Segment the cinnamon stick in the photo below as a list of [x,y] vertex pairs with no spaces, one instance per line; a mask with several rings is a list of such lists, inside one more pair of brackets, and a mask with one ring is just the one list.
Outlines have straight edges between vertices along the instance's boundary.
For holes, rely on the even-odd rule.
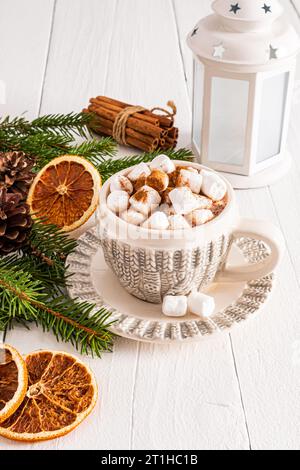
[[[131,137],[137,140],[139,140],[147,144],[152,146],[157,147],[159,143],[159,139],[158,138],[154,138],[138,132],[132,129],[128,128],[126,128],[126,138]],[[99,125],[112,131],[113,131],[113,122],[109,120],[96,116],[93,122],[93,127]]]
[[[99,105],[109,110],[111,110],[120,113],[124,108],[125,110],[126,106],[122,106],[115,104],[111,103],[108,101],[103,99],[103,97],[97,97],[96,99],[92,98],[90,101],[92,104]],[[160,124],[159,119],[151,116],[148,116],[140,112],[132,115],[132,117],[143,120],[144,121],[154,125],[154,126],[159,127]]]
[[174,127],[172,129],[168,130],[168,137],[174,139],[178,139],[179,133],[179,132],[178,128]]
[[[164,129],[162,129],[151,124],[135,118],[129,117],[127,123],[127,127],[142,133],[146,135],[149,135],[155,138],[162,138],[166,136],[168,132]],[[89,105],[88,110],[92,112],[105,119],[112,120],[110,121],[114,122],[119,112],[117,112],[104,108],[99,105]]]
[[[152,118],[158,119],[161,127],[171,128],[174,124],[174,118],[172,117],[164,116],[155,114],[150,111],[147,110],[143,112],[144,116],[148,116]],[[98,96],[96,99],[102,102],[105,102],[109,104],[117,106],[123,109],[131,105],[128,104],[114,99],[103,96]]]
[[[127,141],[128,145],[138,148],[146,152],[154,152],[157,148],[157,146],[147,144],[137,139],[128,136]],[[112,130],[111,130],[106,127],[96,124],[96,125],[92,127],[95,132],[109,136],[113,137],[113,133]]]

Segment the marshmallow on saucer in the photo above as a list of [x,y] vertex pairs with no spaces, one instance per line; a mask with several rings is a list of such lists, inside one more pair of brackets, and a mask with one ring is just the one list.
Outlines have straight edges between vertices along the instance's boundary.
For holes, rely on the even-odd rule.
[[188,308],[190,313],[206,318],[210,317],[213,313],[215,309],[215,301],[213,297],[203,294],[200,292],[192,292],[188,297],[187,302],[188,300]]
[[159,205],[161,201],[161,198],[158,192],[152,188],[148,186],[144,186],[136,192],[130,199],[130,203],[132,208],[139,212],[141,212],[146,215],[155,210]]
[[186,315],[187,311],[187,297],[185,296],[165,296],[163,300],[162,311],[164,315],[172,317],[181,317]]
[[120,175],[116,175],[112,177],[110,187],[110,192],[117,191],[125,191],[130,195],[132,194],[133,190],[133,186],[130,180],[125,176]]
[[152,170],[157,169],[162,171],[168,174],[174,172],[176,168],[176,167],[173,161],[166,155],[160,155],[153,159],[153,160],[150,164],[151,171]]
[[198,194],[200,193],[202,184],[202,176],[197,171],[195,172],[191,171],[188,169],[181,169],[177,178],[176,186],[179,187],[188,187],[193,193]]
[[111,192],[107,198],[107,205],[109,209],[116,213],[120,213],[125,211],[128,207],[129,199],[129,195],[126,191],[122,191],[119,190]]
[[146,163],[141,163],[134,167],[128,175],[129,180],[133,182],[137,181],[140,177],[144,176],[146,177],[150,175],[151,171],[149,167]]
[[141,224],[146,220],[146,216],[140,212],[137,211],[131,208],[131,209],[128,210],[122,213],[120,216],[123,220],[130,224],[135,225],[137,226]]
[[168,187],[169,183],[169,179],[168,175],[164,172],[158,169],[154,169],[151,173],[146,179],[146,184],[154,189],[159,192],[165,191]]
[[223,199],[226,195],[227,189],[225,182],[216,174],[202,169],[201,174],[203,178],[202,187],[202,191],[206,196],[210,198],[214,201],[218,201]]
[[197,208],[197,201],[195,197],[190,189],[186,187],[180,187],[174,189],[169,193],[169,197],[171,201],[176,213],[183,215],[188,214]]
[[169,221],[169,228],[172,230],[176,230],[187,229],[191,228],[191,227],[183,215],[179,214],[175,214],[177,215],[170,215],[168,219]]
[[167,215],[163,212],[161,212],[157,211],[150,216],[150,218],[145,221],[142,225],[143,228],[158,230],[167,230],[169,227],[169,223]]
[[207,209],[199,209],[201,210],[196,210],[186,215],[186,218],[191,225],[194,226],[199,226],[204,224],[208,222],[214,218],[214,215],[212,211]]

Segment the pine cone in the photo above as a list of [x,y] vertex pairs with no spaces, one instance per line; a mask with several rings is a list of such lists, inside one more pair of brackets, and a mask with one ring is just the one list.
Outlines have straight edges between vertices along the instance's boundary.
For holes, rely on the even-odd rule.
[[25,153],[16,151],[12,152],[0,152],[0,189],[6,187],[9,193],[17,193],[21,194],[23,200],[25,200],[27,196],[29,188],[33,180],[34,176],[32,169],[34,165],[34,160],[27,157]]
[[32,220],[29,213],[29,208],[27,204],[23,202],[21,194],[14,194],[8,193],[6,188],[0,188],[0,255],[6,255],[21,248],[26,243],[32,224]]

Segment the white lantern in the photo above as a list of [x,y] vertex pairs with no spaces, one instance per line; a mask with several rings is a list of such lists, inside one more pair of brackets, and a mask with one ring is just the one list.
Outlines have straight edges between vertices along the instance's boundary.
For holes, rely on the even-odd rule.
[[299,37],[292,27],[283,17],[283,9],[278,0],[215,0],[212,5],[214,13],[200,21],[188,36],[188,44],[194,54],[193,127],[193,150],[202,163],[218,171],[225,172],[227,177],[236,188],[247,188],[263,186],[272,183],[288,171],[290,166],[290,156],[286,150],[287,132],[293,92],[296,60],[300,47]]

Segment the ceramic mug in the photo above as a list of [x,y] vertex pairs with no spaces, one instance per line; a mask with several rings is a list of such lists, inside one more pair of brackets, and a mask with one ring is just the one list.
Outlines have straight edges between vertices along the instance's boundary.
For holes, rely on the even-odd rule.
[[[159,231],[147,229],[129,224],[120,218],[109,209],[106,203],[110,190],[110,178],[101,189],[98,231],[105,257],[107,263],[118,278],[122,286],[131,294],[138,298],[151,303],[161,303],[164,295],[187,295],[194,289],[202,290],[214,281],[227,282],[235,282],[248,281],[261,278],[272,273],[279,263],[284,247],[283,237],[278,229],[272,224],[255,220],[246,219],[239,216],[234,190],[228,181],[221,176],[227,185],[228,203],[223,212],[216,218],[204,225],[188,229]],[[227,267],[226,264],[233,241],[243,237],[252,238],[266,243],[270,249],[270,254],[265,260],[252,265]],[[176,164],[183,166],[192,166],[198,169],[209,169],[196,163],[177,161]],[[120,171],[119,175],[127,175],[133,168]]]

